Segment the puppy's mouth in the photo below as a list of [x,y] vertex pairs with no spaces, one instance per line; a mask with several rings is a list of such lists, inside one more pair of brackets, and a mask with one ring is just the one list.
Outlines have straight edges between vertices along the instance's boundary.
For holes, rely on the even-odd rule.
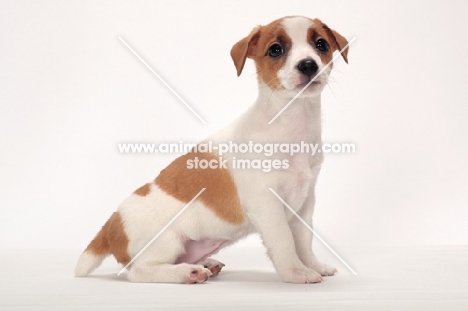
[[[312,89],[321,86],[322,82],[318,79],[315,79],[314,81],[312,77],[312,79],[309,80],[307,81],[296,85],[296,89],[298,90],[302,90],[304,87],[308,86],[307,89]],[[313,80],[313,81],[312,82],[310,81]]]
[[281,87],[285,90],[295,92],[303,91],[310,95],[312,93],[320,92],[327,81],[326,77],[318,76],[314,76],[310,77],[305,75],[301,75],[299,76],[291,77],[290,83],[281,83]]
[[321,81],[317,80],[315,80],[311,82],[309,81],[311,80],[308,81],[297,85],[297,88],[302,88],[309,84],[311,85],[309,86],[320,85],[321,83]]

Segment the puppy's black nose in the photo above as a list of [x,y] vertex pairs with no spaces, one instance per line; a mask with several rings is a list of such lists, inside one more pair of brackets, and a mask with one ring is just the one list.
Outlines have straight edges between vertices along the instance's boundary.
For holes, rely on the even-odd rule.
[[317,72],[318,68],[318,66],[316,62],[311,58],[306,58],[298,63],[297,68],[300,72],[310,77],[311,76]]

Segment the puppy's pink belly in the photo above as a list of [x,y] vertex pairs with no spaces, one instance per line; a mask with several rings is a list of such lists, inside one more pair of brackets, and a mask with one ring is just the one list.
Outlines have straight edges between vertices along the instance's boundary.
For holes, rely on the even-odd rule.
[[181,263],[195,263],[202,260],[219,251],[223,247],[231,242],[227,240],[199,240],[201,241],[188,240],[185,244],[185,253],[177,258],[176,264]]

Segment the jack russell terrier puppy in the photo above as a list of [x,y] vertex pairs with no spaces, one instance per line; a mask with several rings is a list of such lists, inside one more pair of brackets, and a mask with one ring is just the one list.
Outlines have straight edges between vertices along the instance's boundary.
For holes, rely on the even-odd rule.
[[[255,232],[259,233],[277,272],[285,282],[300,283],[322,282],[322,276],[333,276],[337,269],[318,261],[312,250],[312,233],[283,204],[269,189],[273,190],[311,226],[315,200],[314,189],[323,158],[321,153],[274,154],[280,160],[289,164],[268,172],[252,169],[234,169],[232,161],[240,156],[233,151],[221,155],[227,164],[219,168],[194,169],[187,164],[191,161],[219,161],[219,152],[201,152],[193,150],[174,161],[151,182],[140,187],[123,202],[82,254],[75,269],[75,276],[86,276],[101,264],[104,258],[111,254],[123,265],[130,263],[126,278],[133,282],[200,283],[218,274],[224,265],[209,257],[224,247]],[[317,77],[316,76],[332,59],[333,52],[342,50],[342,56],[347,63],[347,40],[319,20],[295,16],[282,18],[264,26],[259,26],[232,47],[231,55],[239,77],[242,71],[247,57],[255,62],[258,76],[259,94],[255,103],[232,124],[207,139],[215,144],[228,142],[243,143],[321,143],[321,93],[328,81],[331,65]],[[267,123],[315,77],[314,82],[272,123]],[[149,243],[204,187],[205,189],[190,206],[153,241]],[[265,154],[241,154],[244,159],[269,159]],[[148,246],[139,256],[135,257],[146,246]]]

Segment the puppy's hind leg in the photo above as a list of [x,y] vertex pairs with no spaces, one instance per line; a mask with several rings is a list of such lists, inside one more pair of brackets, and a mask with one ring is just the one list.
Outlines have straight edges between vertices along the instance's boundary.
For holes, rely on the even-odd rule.
[[127,275],[128,280],[132,282],[159,283],[187,283],[189,284],[205,282],[212,274],[210,270],[201,265],[182,263],[178,264],[174,264],[179,256],[185,252],[184,241],[180,239],[179,235],[170,231],[166,231],[147,248],[131,265]]
[[193,284],[205,282],[212,274],[210,270],[200,265],[195,265],[183,263],[177,265],[171,264],[148,264],[132,267],[127,275],[128,279],[132,282],[179,283]]
[[214,259],[211,258],[207,258],[199,262],[196,263],[199,265],[201,265],[205,268],[209,269],[211,272],[212,273],[211,277],[216,277],[221,271],[225,264],[222,263]]

